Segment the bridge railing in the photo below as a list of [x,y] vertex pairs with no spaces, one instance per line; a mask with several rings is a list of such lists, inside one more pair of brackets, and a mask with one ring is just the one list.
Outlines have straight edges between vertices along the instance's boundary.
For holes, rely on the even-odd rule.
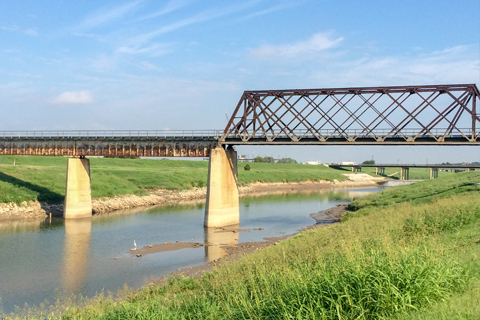
[[219,130],[42,130],[38,131],[0,131],[0,139],[64,139],[81,138],[79,139],[98,138],[104,139],[111,138],[186,138],[211,138],[218,139],[222,132]]

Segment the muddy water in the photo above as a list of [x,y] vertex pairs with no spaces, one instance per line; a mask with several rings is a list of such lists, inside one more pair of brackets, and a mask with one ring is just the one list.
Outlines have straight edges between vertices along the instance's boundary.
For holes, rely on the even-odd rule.
[[[204,204],[171,206],[129,211],[113,215],[95,216],[90,219],[70,220],[55,219],[42,221],[18,221],[0,222],[0,307],[5,312],[13,312],[14,306],[37,305],[45,301],[52,303],[58,298],[79,294],[90,297],[103,290],[115,292],[126,285],[131,288],[137,288],[149,282],[153,278],[159,278],[181,268],[197,265],[220,258],[225,252],[222,245],[233,245],[248,241],[260,241],[264,238],[291,234],[305,226],[316,223],[308,214],[349,202],[354,198],[381,189],[363,189],[357,190],[287,194],[242,198],[240,205],[240,228],[249,230],[236,233],[222,232],[203,228]],[[145,255],[139,258],[129,252],[134,245],[134,239],[138,247],[168,242],[196,242],[210,244],[199,248],[188,248]]]

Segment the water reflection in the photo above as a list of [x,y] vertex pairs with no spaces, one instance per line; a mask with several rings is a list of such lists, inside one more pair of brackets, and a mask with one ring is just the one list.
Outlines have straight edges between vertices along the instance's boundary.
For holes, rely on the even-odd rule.
[[372,191],[350,191],[348,194],[349,199],[352,201],[359,197],[361,197],[365,196],[372,193],[370,192]]
[[[309,201],[313,199],[316,201],[323,203],[327,203],[331,201],[352,201],[351,191],[348,192],[339,190],[340,191],[334,191],[327,189],[325,190],[312,190],[278,191],[273,194],[256,193],[245,196],[241,199],[241,203],[247,207],[253,204],[258,205],[258,204],[275,202],[276,203],[290,203],[294,201]],[[352,192],[355,193],[360,190],[356,190]]]
[[90,217],[85,219],[70,219],[64,221],[65,231],[64,254],[63,264],[62,285],[65,293],[70,294],[80,292],[86,278],[87,272],[91,235],[92,221]]
[[238,232],[239,224],[233,225],[227,228],[204,228],[205,238],[205,256],[207,261],[213,261],[223,257],[227,254],[226,247],[229,246],[237,245],[239,236]]
[[10,221],[8,220],[4,221],[0,221],[0,234],[17,233],[26,232],[30,232],[35,231],[41,228],[44,223],[44,219],[41,219],[37,220],[16,220]]

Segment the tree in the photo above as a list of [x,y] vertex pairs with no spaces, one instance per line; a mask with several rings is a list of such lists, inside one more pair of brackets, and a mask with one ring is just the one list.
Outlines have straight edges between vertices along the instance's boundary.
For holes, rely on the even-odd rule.
[[275,161],[273,157],[265,157],[263,158],[265,163],[274,163]]
[[249,164],[247,164],[244,166],[244,170],[246,171],[249,171],[251,168]]
[[254,158],[253,161],[256,162],[262,163],[265,162],[263,157],[258,156]]
[[278,159],[278,163],[284,163],[295,164],[298,162],[294,159],[290,158],[283,158],[279,160]]
[[372,158],[372,160],[369,160],[363,161],[362,165],[363,164],[375,164],[375,162]]

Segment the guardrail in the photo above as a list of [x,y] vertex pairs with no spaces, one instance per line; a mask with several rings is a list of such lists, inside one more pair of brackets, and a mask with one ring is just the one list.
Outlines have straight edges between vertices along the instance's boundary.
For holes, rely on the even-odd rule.
[[43,130],[39,131],[0,131],[0,139],[25,138],[35,139],[46,138],[68,139],[75,138],[146,138],[213,138],[217,139],[222,134],[222,130],[63,130],[59,131],[53,130]]

